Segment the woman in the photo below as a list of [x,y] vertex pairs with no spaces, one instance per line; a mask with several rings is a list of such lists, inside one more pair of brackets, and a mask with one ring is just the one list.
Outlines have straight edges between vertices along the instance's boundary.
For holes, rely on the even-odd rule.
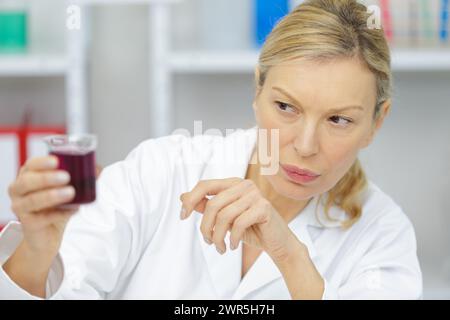
[[253,105],[257,126],[247,130],[239,130],[225,137],[197,136],[190,138],[178,135],[149,140],[141,144],[124,160],[105,169],[99,178],[97,202],[80,208],[75,216],[72,211],[57,211],[54,207],[73,198],[74,190],[66,186],[69,178],[64,172],[57,172],[55,159],[49,157],[29,160],[10,189],[13,209],[21,222],[8,225],[1,238],[0,298],[89,298],[288,299],[372,299],[383,298],[416,299],[422,296],[422,282],[413,227],[401,208],[373,183],[367,180],[357,158],[358,152],[370,144],[390,109],[391,78],[389,50],[382,30],[370,30],[367,26],[368,15],[365,7],[352,0],[313,0],[304,2],[278,24],[265,42],[256,70],[256,92]]

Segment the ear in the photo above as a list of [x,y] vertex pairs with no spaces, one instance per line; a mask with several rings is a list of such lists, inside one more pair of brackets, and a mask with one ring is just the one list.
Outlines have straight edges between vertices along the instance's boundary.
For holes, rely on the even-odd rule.
[[391,99],[388,99],[381,105],[379,113],[377,117],[374,121],[374,123],[371,129],[371,132],[369,136],[365,141],[362,148],[369,146],[372,142],[374,138],[374,137],[378,131],[382,126],[386,117],[389,115],[391,108],[392,103]]
[[382,126],[386,117],[389,115],[391,108],[392,103],[391,99],[389,99],[383,103],[380,109],[379,115],[375,121],[375,131],[378,131]]
[[255,88],[255,94],[252,106],[254,110],[255,112],[256,110],[256,100],[262,89],[263,88],[259,85],[260,77],[260,70],[258,64],[255,68],[254,74]]

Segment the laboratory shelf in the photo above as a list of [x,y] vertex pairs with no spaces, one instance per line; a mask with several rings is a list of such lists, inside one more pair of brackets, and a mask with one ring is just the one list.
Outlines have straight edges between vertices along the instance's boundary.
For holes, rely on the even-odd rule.
[[[182,0],[71,0],[73,4],[80,4],[86,7],[98,5],[143,4],[148,4],[148,38],[151,43],[149,54],[149,92],[153,92],[149,99],[151,138],[169,134],[173,128],[174,111],[173,107],[174,83],[173,74],[252,74],[258,59],[258,51],[254,49],[235,51],[206,51],[202,50],[180,51],[173,50],[170,36],[173,25],[172,9],[174,4],[184,2]],[[410,49],[393,51],[393,71],[429,71],[437,70],[450,71],[450,47],[447,51]]]
[[[249,73],[253,72],[258,59],[258,52],[249,50],[247,51],[221,52],[209,51],[183,51],[169,54],[168,65],[171,71],[178,73]],[[66,55],[22,54],[24,55],[6,55],[0,56],[0,76],[56,76],[63,75],[67,72],[68,66],[68,60]],[[408,50],[393,50],[392,55],[392,67],[394,71],[417,71],[450,70],[450,50]]]
[[15,54],[13,55],[0,55],[0,77],[33,76],[61,76],[65,75],[68,69],[68,60],[66,55],[54,55],[32,54]]
[[394,71],[450,71],[450,48],[444,48],[442,49],[397,49],[392,51],[392,67]]
[[[169,54],[168,65],[171,71],[178,73],[248,73],[253,72],[258,59],[258,52],[255,50],[222,52],[218,51],[197,51],[182,51]],[[393,71],[450,71],[450,48],[441,50],[431,49],[396,49],[392,50],[392,67]]]
[[247,73],[253,71],[258,59],[258,51],[253,51],[250,50],[246,51],[217,52],[213,51],[192,51],[176,52],[169,55],[168,63],[171,70],[178,73]]
[[160,3],[164,4],[171,3],[175,3],[183,0],[72,0],[70,4],[91,5],[122,5],[147,4],[155,4]]

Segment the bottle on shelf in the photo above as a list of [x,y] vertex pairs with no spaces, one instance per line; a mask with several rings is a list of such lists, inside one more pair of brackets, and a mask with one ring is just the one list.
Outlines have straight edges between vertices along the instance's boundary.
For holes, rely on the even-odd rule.
[[28,17],[27,2],[24,0],[0,0],[0,53],[22,53],[27,50],[28,42]]
[[288,0],[273,0],[269,1],[263,0],[254,0],[255,22],[255,41],[258,46],[262,46],[266,38],[270,33],[276,24],[288,13],[290,8],[293,4]]

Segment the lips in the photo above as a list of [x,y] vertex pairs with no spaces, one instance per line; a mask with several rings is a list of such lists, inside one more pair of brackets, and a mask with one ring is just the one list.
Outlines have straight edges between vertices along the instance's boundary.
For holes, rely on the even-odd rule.
[[290,172],[295,173],[299,175],[314,177],[320,176],[320,174],[314,172],[306,169],[302,169],[292,165],[283,164],[285,165],[281,165],[284,169]]
[[286,165],[280,164],[283,170],[287,176],[289,180],[293,181],[293,182],[301,184],[306,183],[313,181],[321,175],[310,170],[306,169],[299,168],[295,166],[291,165]]

